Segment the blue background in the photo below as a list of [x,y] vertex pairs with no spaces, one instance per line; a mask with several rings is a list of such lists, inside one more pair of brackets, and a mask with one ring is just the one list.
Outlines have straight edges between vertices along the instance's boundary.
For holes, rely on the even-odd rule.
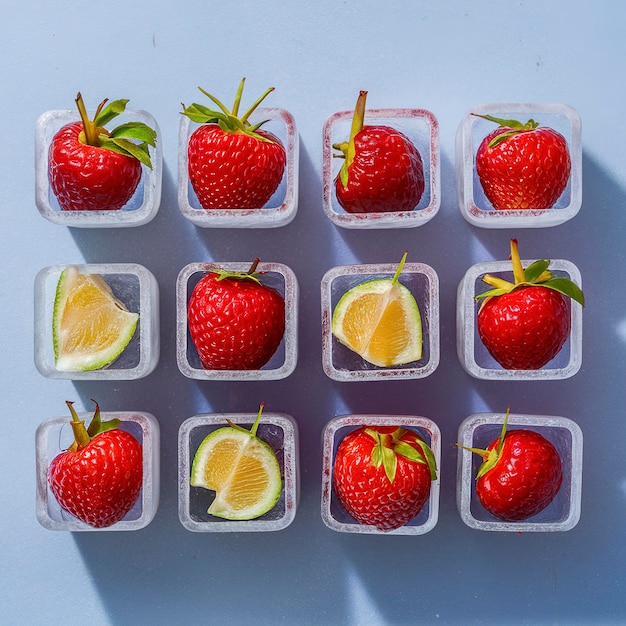
[[[603,1],[435,1],[201,2],[58,2],[3,0],[0,72],[2,256],[1,360],[0,549],[6,569],[0,580],[0,620],[10,624],[211,622],[216,623],[389,624],[410,623],[606,623],[626,621],[624,518],[626,511],[625,427],[623,399],[626,340],[626,295],[622,285],[626,188],[623,68],[626,48],[622,3]],[[198,84],[230,102],[243,75],[250,100],[272,84],[271,104],[293,112],[301,138],[299,211],[291,225],[270,231],[198,229],[180,214],[176,200],[177,133],[181,101],[199,100]],[[459,214],[454,189],[454,134],[463,115],[476,103],[513,102],[564,102],[579,110],[583,123],[583,206],[578,216],[562,226],[538,230],[494,231],[472,228]],[[468,267],[480,261],[506,258],[510,236],[517,235],[524,258],[568,258],[581,269],[588,303],[584,315],[583,369],[567,381],[524,383],[477,381],[464,373],[455,354],[455,288]],[[163,201],[157,217],[146,226],[119,230],[72,230],[43,220],[34,204],[33,130],[37,117],[46,110],[70,108],[79,89],[91,108],[104,98],[129,98],[131,107],[149,110],[160,124],[164,153]],[[55,533],[42,529],[35,518],[34,432],[39,422],[64,413],[66,398],[88,407],[94,396],[105,410],[144,410],[159,418],[162,437],[162,496],[156,519],[144,530],[127,533]],[[455,506],[456,431],[464,417],[478,411],[503,411],[508,405],[515,412],[566,416],[576,421],[585,433],[582,519],[570,533],[485,534],[464,527]],[[300,357],[297,372],[283,381],[232,384],[190,381],[180,374],[175,363],[175,278],[182,266],[198,260],[243,261],[250,253],[291,266],[300,281]],[[254,411],[262,399],[268,409],[295,416],[301,435],[302,497],[294,524],[280,533],[212,535],[187,532],[177,520],[176,437],[181,421],[202,411]],[[84,262],[139,262],[155,273],[161,288],[162,359],[154,373],[141,381],[104,383],[46,380],[33,365],[33,286],[36,273],[46,265]],[[424,415],[439,424],[443,437],[440,519],[433,531],[419,538],[340,535],[324,527],[320,515],[321,431],[336,414],[371,412]],[[434,112],[441,129],[442,205],[439,214],[423,227],[401,231],[347,231],[336,227],[322,214],[321,130],[327,116],[353,107],[359,89],[368,89],[370,108],[420,107]],[[321,368],[320,280],[327,269],[342,263],[395,262],[404,249],[439,272],[441,291],[441,365],[431,377],[417,381],[341,385],[327,379]]]

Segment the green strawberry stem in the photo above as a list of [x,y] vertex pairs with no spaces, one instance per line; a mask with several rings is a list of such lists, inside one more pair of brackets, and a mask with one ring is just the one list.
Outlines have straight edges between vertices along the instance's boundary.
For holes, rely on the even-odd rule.
[[234,423],[229,419],[226,419],[230,427],[243,432],[248,433],[255,437],[260,423],[260,419],[264,408],[264,402],[261,402],[256,418],[250,430],[248,430]]
[[348,182],[348,170],[354,160],[356,152],[355,145],[355,137],[363,129],[366,107],[367,91],[361,90],[354,110],[351,126],[349,141],[333,144],[333,148],[342,152],[342,155],[345,159],[340,172],[340,180],[345,188]]
[[67,450],[71,451],[75,451],[86,446],[92,440],[98,435],[104,432],[115,429],[122,423],[117,418],[102,422],[99,405],[96,401],[92,399],[96,406],[94,414],[88,428],[85,427],[84,420],[80,420],[79,416],[73,406],[74,402],[66,401],[68,407],[72,418],[70,422],[74,436],[74,441]]
[[121,125],[108,132],[104,126],[110,121],[125,111],[128,100],[124,99],[113,101],[106,106],[108,99],[103,100],[97,107],[93,120],[89,118],[81,93],[79,91],[75,100],[83,127],[78,138],[81,143],[91,146],[110,150],[123,155],[135,158],[148,167],[152,168],[151,160],[148,146],[156,146],[156,131],[142,122],[129,122]]
[[261,285],[261,281],[257,277],[256,269],[261,259],[257,257],[252,263],[249,269],[245,272],[236,271],[220,269],[212,269],[211,272],[217,275],[215,279],[218,282],[225,279],[242,280],[252,280]]
[[514,283],[489,274],[483,276],[482,281],[494,288],[476,296],[476,300],[483,299],[482,307],[489,298],[509,293],[518,288],[526,287],[541,286],[552,289],[574,300],[583,306],[585,302],[583,292],[574,282],[567,278],[555,277],[548,269],[550,260],[537,260],[524,269],[520,259],[517,239],[511,239],[510,244]]
[[[81,93],[79,91],[75,100],[83,126],[83,130],[78,139],[87,145],[98,147],[100,146],[100,140],[99,138],[101,134],[108,134],[104,128],[96,126],[95,122],[89,118]],[[95,120],[108,100],[106,99],[101,102],[96,111],[94,118]]]
[[220,100],[201,87],[197,88],[217,106],[219,110],[214,110],[197,103],[193,103],[188,107],[182,102],[183,111],[180,113],[199,124],[218,124],[225,133],[244,133],[267,143],[274,143],[271,139],[256,132],[267,120],[251,125],[248,119],[251,115],[274,89],[274,87],[268,88],[248,109],[243,115],[239,117],[239,110],[245,81],[243,77],[238,87],[233,107],[230,111]]
[[507,428],[510,408],[507,408],[500,435],[498,441],[498,445],[490,450],[463,446],[463,445],[456,443],[455,445],[461,448],[480,455],[483,459],[483,463],[478,470],[475,478],[477,480],[484,475],[495,466],[501,455]]
[[489,148],[492,148],[512,136],[521,132],[525,132],[535,130],[540,124],[532,119],[530,119],[525,123],[523,123],[513,119],[504,119],[491,116],[472,113],[475,116],[495,123],[502,127],[507,129],[495,136],[489,143]]
[[405,264],[408,253],[408,251],[405,251],[398,266],[394,275],[392,279],[392,285],[395,285],[397,283],[402,272]]

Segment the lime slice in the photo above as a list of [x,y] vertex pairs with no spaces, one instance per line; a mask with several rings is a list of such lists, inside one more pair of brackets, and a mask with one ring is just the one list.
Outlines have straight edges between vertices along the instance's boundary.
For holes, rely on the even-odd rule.
[[139,314],[129,312],[126,308],[113,294],[109,286],[100,275],[92,274],[81,274],[75,266],[70,266],[62,272],[57,284],[53,315],[53,345],[56,368],[61,371],[88,371],[102,368],[114,361],[124,350],[133,336],[137,325]]
[[421,359],[423,346],[421,315],[416,301],[410,290],[394,278],[392,279],[376,279],[364,282],[354,287],[344,294],[335,307],[332,320],[332,333],[339,341],[371,364],[381,367],[399,366]]
[[260,517],[272,509],[278,500],[282,489],[282,482],[279,464],[270,446],[255,435],[261,412],[260,412],[250,432],[234,424],[214,431],[203,440],[194,457],[191,473],[190,484],[195,487],[200,487],[215,491],[216,496],[207,512],[214,516],[230,520],[250,520]]

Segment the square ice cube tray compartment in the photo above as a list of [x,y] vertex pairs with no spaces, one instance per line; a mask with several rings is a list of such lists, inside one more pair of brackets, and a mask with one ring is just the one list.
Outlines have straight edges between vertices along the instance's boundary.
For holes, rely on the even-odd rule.
[[333,148],[333,144],[349,141],[353,111],[344,111],[333,114],[326,121],[323,128],[323,208],[327,217],[337,226],[354,229],[378,229],[415,227],[423,225],[435,217],[441,205],[439,127],[437,119],[431,112],[424,109],[398,109],[367,109],[365,115],[365,125],[380,125],[389,126],[401,132],[409,138],[419,151],[423,164],[425,188],[421,198],[414,210],[355,214],[349,213],[339,205],[334,188],[334,181],[343,163],[343,159],[333,157],[338,151]]
[[[561,488],[552,503],[538,514],[524,521],[509,522],[498,519],[485,509],[477,498],[475,487],[475,475],[483,460],[479,455],[459,447],[457,466],[457,506],[463,522],[473,529],[486,531],[523,532],[553,532],[570,530],[578,523],[581,511],[583,446],[583,435],[579,426],[570,419],[558,416],[514,414],[510,413],[507,425],[507,432],[522,429],[534,430],[550,441],[556,448],[561,458],[563,477]],[[468,448],[486,449],[491,442],[499,438],[505,417],[503,413],[479,413],[468,416],[461,424],[458,431],[458,443]]]
[[[500,229],[509,228],[534,228],[556,226],[573,218],[580,210],[582,203],[582,152],[581,121],[578,112],[568,105],[557,103],[491,103],[474,106],[462,119],[456,134],[456,183],[459,208],[463,216],[470,224],[482,228]],[[476,115],[488,115],[502,119],[514,119],[524,123],[532,118],[542,126],[551,127],[565,137],[570,152],[571,172],[567,186],[553,207],[545,209],[518,209],[496,210],[485,196],[475,168],[476,153],[481,142],[489,133],[497,128],[497,124]]]
[[158,363],[160,350],[159,305],[159,290],[157,281],[151,272],[141,265],[130,263],[103,263],[99,264],[75,264],[80,273],[100,275],[112,290],[114,295],[132,312],[139,312],[139,320],[132,339],[117,359],[104,368],[88,371],[61,371],[56,368],[53,344],[53,313],[57,284],[61,274],[69,265],[57,265],[42,269],[36,276],[34,291],[34,357],[36,367],[44,377],[59,379],[86,380],[133,380],[143,378],[152,372]]
[[199,414],[185,420],[179,429],[178,440],[178,508],[180,521],[187,530],[194,532],[262,532],[282,530],[291,524],[295,517],[299,499],[300,486],[298,428],[295,420],[291,415],[263,411],[256,435],[266,442],[275,453],[281,469],[283,488],[277,504],[270,511],[257,519],[232,521],[210,515],[207,511],[215,495],[212,491],[190,485],[191,468],[195,454],[205,437],[215,430],[228,426],[227,418],[237,425],[247,429],[251,428],[256,418],[256,413],[221,413]]
[[[124,518],[112,525],[104,528],[95,528],[75,517],[60,507],[48,484],[47,477],[48,467],[53,459],[71,445],[73,438],[69,415],[50,419],[44,422],[37,428],[35,440],[36,454],[36,512],[39,523],[48,530],[71,531],[127,531],[138,530],[146,526],[154,519],[159,503],[160,481],[160,431],[158,422],[152,414],[132,411],[110,412],[102,411],[101,418],[105,421],[117,418],[121,421],[120,428],[132,434],[143,447],[143,485],[138,500]],[[79,417],[88,425],[93,413],[78,413]]]
[[[321,512],[322,520],[327,527],[337,532],[363,534],[386,535],[422,535],[432,530],[438,521],[441,459],[441,434],[437,425],[430,419],[418,416],[356,414],[339,416],[329,421],[322,432],[322,451],[323,455]],[[333,485],[333,469],[335,456],[340,443],[346,435],[363,426],[399,426],[417,432],[433,451],[437,467],[437,479],[431,482],[430,497],[418,515],[405,525],[390,531],[382,531],[373,526],[359,523],[343,508],[336,495]]]
[[54,136],[64,125],[81,120],[78,111],[66,110],[54,110],[43,113],[36,122],[35,135],[35,197],[37,208],[42,216],[54,223],[70,227],[87,228],[110,228],[140,226],[150,222],[158,211],[161,199],[162,173],[162,137],[157,123],[150,113],[142,110],[128,109],[118,117],[112,127],[129,122],[143,122],[157,132],[156,147],[149,147],[152,168],[142,164],[142,175],[138,186],[128,203],[121,210],[105,210],[65,211],[61,209],[49,183],[48,172],[48,152]]
[[299,138],[294,117],[290,112],[279,108],[260,108],[253,113],[250,120],[252,124],[267,120],[261,128],[270,132],[280,139],[286,151],[286,163],[283,178],[277,189],[264,207],[255,209],[232,207],[216,209],[203,209],[189,179],[188,166],[188,145],[190,136],[200,125],[190,120],[187,116],[181,115],[179,126],[178,153],[178,203],[181,213],[197,226],[207,228],[273,228],[285,226],[294,219],[298,206],[299,159]]

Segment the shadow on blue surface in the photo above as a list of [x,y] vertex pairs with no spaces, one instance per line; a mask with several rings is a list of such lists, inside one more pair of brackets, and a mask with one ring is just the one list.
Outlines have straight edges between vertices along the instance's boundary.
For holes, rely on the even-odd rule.
[[[338,231],[321,219],[321,183],[309,154],[302,146],[300,204],[294,223],[277,231],[201,231],[185,221],[177,209],[175,182],[165,169],[162,207],[152,224],[122,232],[73,231],[86,261],[134,261],[146,265],[158,278],[161,294],[161,362],[147,379],[125,383],[75,383],[82,402],[96,397],[104,410],[138,409],[154,413],[161,425],[161,504],[155,520],[146,529],[131,533],[77,533],[74,537],[114,624],[211,621],[211,614],[232,615],[232,622],[326,624],[343,614],[342,623],[502,623],[509,605],[520,605],[520,596],[529,598],[526,613],[517,618],[528,623],[609,620],[626,609],[623,580],[602,577],[602,571],[623,572],[626,555],[621,535],[622,519],[607,518],[605,503],[619,498],[626,515],[626,503],[620,486],[626,478],[619,442],[626,440],[623,418],[613,414],[607,388],[620,389],[624,378],[626,292],[614,288],[616,278],[606,274],[606,268],[625,266],[622,238],[606,229],[623,229],[626,194],[590,157],[584,159],[584,206],[576,219],[554,229],[515,231],[484,231],[468,226],[458,211],[452,185],[444,187],[441,212],[428,225],[406,231]],[[463,372],[456,355],[455,319],[456,287],[468,266],[483,260],[507,258],[509,237],[517,236],[527,257],[569,258],[580,267],[588,303],[584,315],[583,369],[571,380],[528,383],[476,381]],[[520,535],[476,532],[464,526],[455,508],[456,430],[466,415],[483,410],[504,411],[507,404],[516,412],[561,415],[575,420],[583,429],[585,454],[582,518],[578,526],[566,533]],[[287,380],[264,383],[191,382],[177,371],[175,356],[175,280],[180,267],[203,258],[237,260],[250,249],[255,256],[286,263],[296,272],[301,286],[299,366]],[[253,411],[262,399],[270,410],[294,415],[300,431],[301,501],[294,524],[279,533],[247,534],[193,534],[181,527],[177,514],[177,431],[182,420],[201,411]],[[328,419],[345,412],[415,414],[433,419],[442,430],[441,501],[438,526],[430,533],[415,538],[341,535],[326,529],[320,518],[321,431]],[[433,376],[417,381],[338,384],[324,377],[321,366],[319,283],[324,272],[337,263],[394,261],[407,248],[415,260],[431,264],[439,274],[441,295],[441,363]],[[454,180],[451,162],[442,161],[442,181]]]

